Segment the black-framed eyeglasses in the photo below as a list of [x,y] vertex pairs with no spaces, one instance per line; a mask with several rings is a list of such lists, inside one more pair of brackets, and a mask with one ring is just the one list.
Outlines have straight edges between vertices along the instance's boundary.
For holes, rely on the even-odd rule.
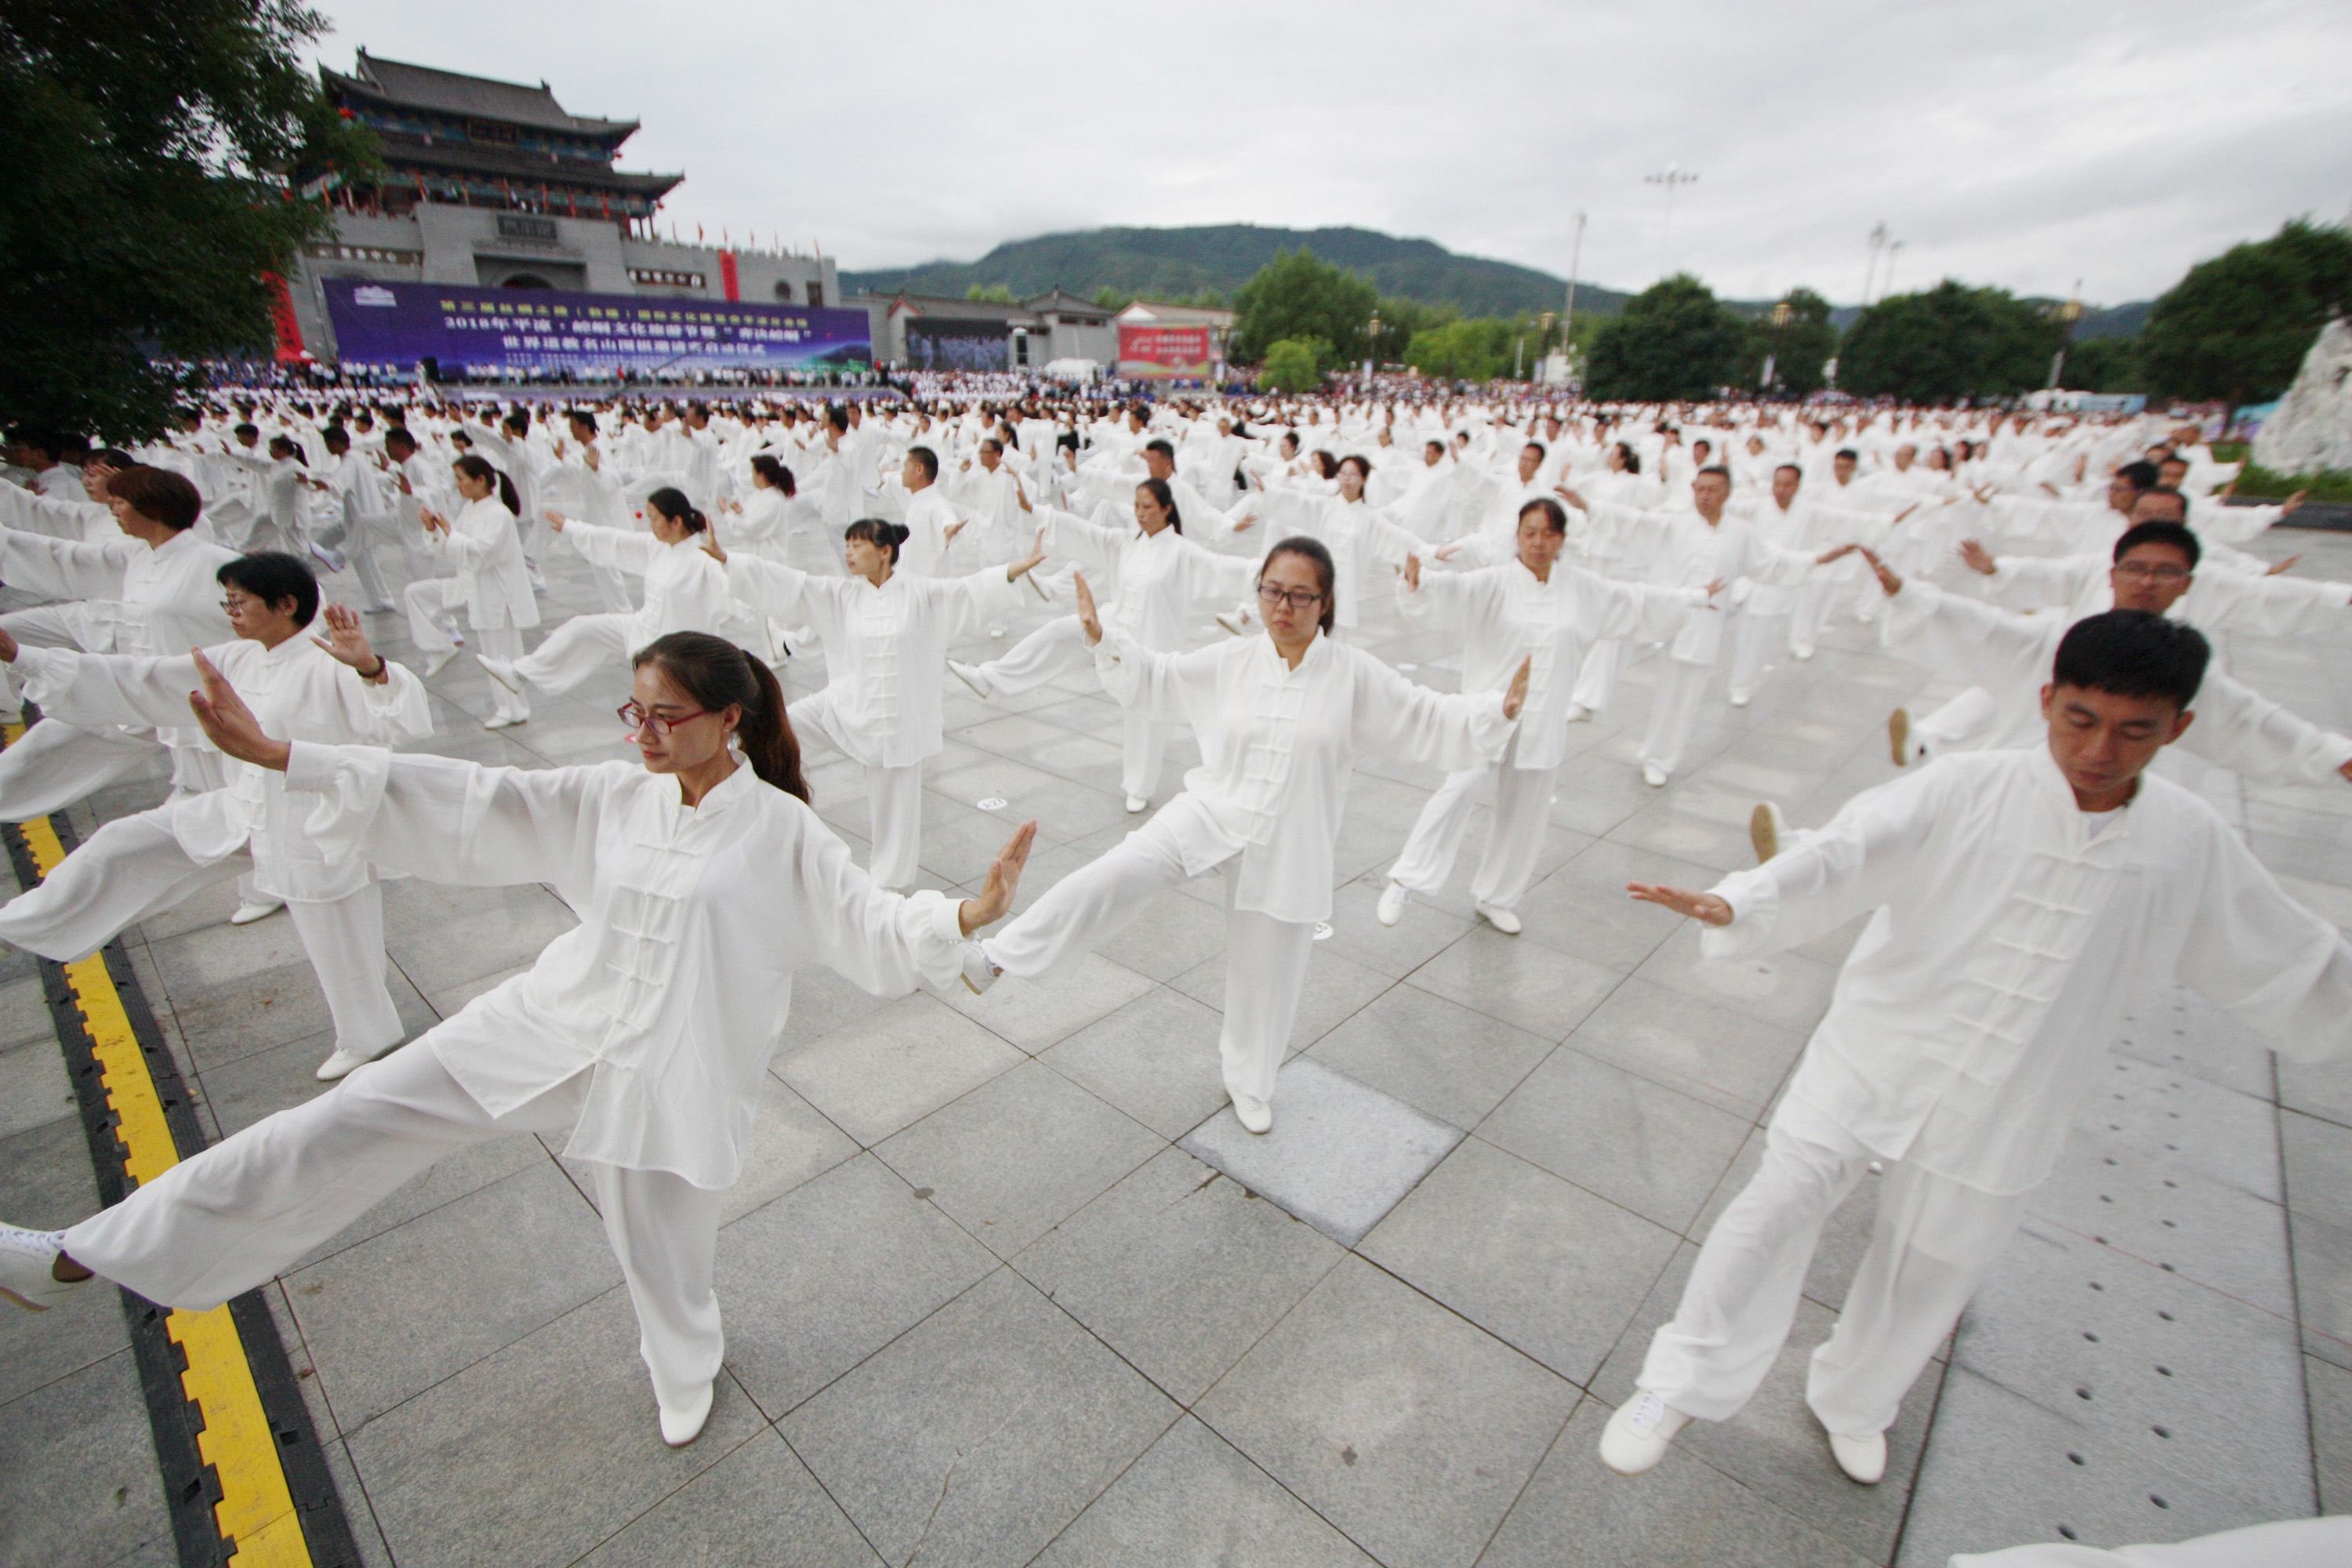
[[698,710],[689,713],[670,717],[658,714],[633,700],[620,706],[615,711],[632,734],[649,727],[656,739],[665,738],[679,725],[709,713],[710,710]]
[[2189,569],[2172,563],[2150,563],[2139,562],[2118,563],[2111,568],[2114,574],[2128,578],[2165,582],[2181,581],[2192,574]]
[[1260,603],[1270,608],[1286,602],[1293,611],[1305,611],[1324,598],[1320,592],[1298,589],[1286,590],[1261,584],[1256,590]]

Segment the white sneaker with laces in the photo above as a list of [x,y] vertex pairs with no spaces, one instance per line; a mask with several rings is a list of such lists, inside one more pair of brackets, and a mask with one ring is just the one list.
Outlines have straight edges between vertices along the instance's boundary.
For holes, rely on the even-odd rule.
[[398,1041],[376,1052],[364,1054],[341,1048],[335,1049],[314,1072],[320,1081],[334,1081],[345,1077],[358,1067],[378,1059],[397,1047]]
[[1393,927],[1399,923],[1410,897],[1410,890],[1398,881],[1391,880],[1387,883],[1377,902],[1375,912],[1379,923],[1385,927]]
[[284,908],[283,901],[272,899],[260,899],[242,901],[229,918],[229,923],[241,926],[262,920]]
[[0,1295],[34,1312],[47,1310],[89,1280],[57,1280],[51,1270],[61,1251],[58,1233],[0,1224]]
[[457,655],[462,646],[461,644],[428,656],[422,672],[424,679],[429,679],[439,674]]
[[1523,924],[1514,911],[1481,901],[1475,904],[1475,912],[1497,931],[1507,935],[1517,935],[1523,931]]
[[978,667],[961,661],[951,659],[948,661],[948,668],[977,696],[984,700],[992,696],[992,687],[986,676]]
[[508,690],[520,695],[523,689],[523,681],[511,661],[505,658],[486,654],[477,654],[476,658],[478,663],[492,679]]
[[1643,764],[1642,776],[1646,785],[1654,788],[1664,787],[1668,782],[1669,775],[1665,770],[1654,763],[1646,763]]
[[1237,1120],[1245,1130],[1255,1134],[1263,1134],[1270,1131],[1273,1123],[1270,1105],[1267,1101],[1229,1089],[1229,1097],[1234,1106]]
[[1840,1469],[1852,1480],[1865,1485],[1874,1485],[1884,1479],[1886,1462],[1886,1447],[1884,1433],[1873,1434],[1866,1436],[1849,1436],[1832,1432],[1828,1436],[1833,1458]]
[[974,994],[985,994],[1003,971],[990,959],[979,940],[966,943],[961,962],[961,980]]
[[664,1407],[659,1410],[660,1434],[666,1445],[675,1447],[686,1446],[696,1439],[706,1424],[713,1405],[714,1385],[705,1385],[697,1401],[676,1411]]
[[1124,803],[1126,811],[1130,814],[1139,814],[1148,809],[1150,803],[1146,796],[1129,795],[1125,797]]
[[522,724],[528,721],[530,716],[527,710],[522,712],[500,711],[484,721],[483,727],[487,730],[500,730]]
[[1729,704],[1736,708],[1744,708],[1752,701],[1753,692],[1749,690],[1734,690],[1729,693]]
[[1638,1476],[1654,1468],[1664,1458],[1674,1438],[1691,1418],[1667,1405],[1659,1396],[1643,1389],[1639,1391],[1613,1413],[1604,1428],[1598,1449],[1605,1466],[1622,1476]]

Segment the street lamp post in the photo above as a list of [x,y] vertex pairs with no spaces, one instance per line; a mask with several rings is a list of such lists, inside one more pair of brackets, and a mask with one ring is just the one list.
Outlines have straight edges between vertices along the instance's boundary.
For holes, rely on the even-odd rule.
[[1587,223],[1587,215],[1581,208],[1574,214],[1576,227],[1572,247],[1570,273],[1568,284],[1563,321],[1564,337],[1573,322],[1573,309],[1579,272],[1580,268],[1580,247],[1582,236]]
[[1875,278],[1879,255],[1887,243],[1888,234],[1886,226],[1883,220],[1874,226],[1868,237],[1870,257],[1865,275],[1865,284],[1862,294],[1861,304],[1865,310],[1870,305],[1873,283]]
[[1906,242],[1898,239],[1889,243],[1886,274],[1882,286],[1882,299],[1892,294],[1895,266]]
[[1774,330],[1771,347],[1765,363],[1759,383],[1759,391],[1769,394],[1774,382],[1782,332],[1793,317],[1793,310],[1789,300],[1785,299],[1776,303],[1769,315]]
[[1381,321],[1376,311],[1370,320],[1365,375],[1368,383],[1376,373],[1381,361],[1380,347]]
[[2073,330],[2084,312],[2081,298],[2082,280],[2078,278],[2072,298],[2057,307],[2054,312],[2061,324],[2061,342],[2053,359],[2046,390],[2054,391],[2060,388]]
[[1682,171],[1671,163],[1666,170],[1644,176],[1645,183],[1663,186],[1665,194],[1664,223],[1662,231],[1661,268],[1659,276],[1662,281],[1667,277],[1670,256],[1671,216],[1675,191],[1678,186],[1695,182],[1699,176],[1694,172]]

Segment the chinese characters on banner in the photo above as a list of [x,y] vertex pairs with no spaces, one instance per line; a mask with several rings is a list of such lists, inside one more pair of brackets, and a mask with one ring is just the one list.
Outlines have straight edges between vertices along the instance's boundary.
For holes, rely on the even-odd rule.
[[1118,327],[1118,374],[1123,378],[1210,379],[1213,374],[1213,330],[1207,327],[1161,327],[1122,324]]

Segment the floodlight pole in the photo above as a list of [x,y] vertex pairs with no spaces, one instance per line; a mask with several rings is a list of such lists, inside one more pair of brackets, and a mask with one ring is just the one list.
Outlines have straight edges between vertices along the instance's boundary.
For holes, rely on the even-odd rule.
[[1661,266],[1659,277],[1662,281],[1668,276],[1667,268],[1670,258],[1671,221],[1674,195],[1677,186],[1694,182],[1699,177],[1697,174],[1682,170],[1671,163],[1666,170],[1644,176],[1645,183],[1663,185],[1665,195],[1664,224],[1662,234]]

